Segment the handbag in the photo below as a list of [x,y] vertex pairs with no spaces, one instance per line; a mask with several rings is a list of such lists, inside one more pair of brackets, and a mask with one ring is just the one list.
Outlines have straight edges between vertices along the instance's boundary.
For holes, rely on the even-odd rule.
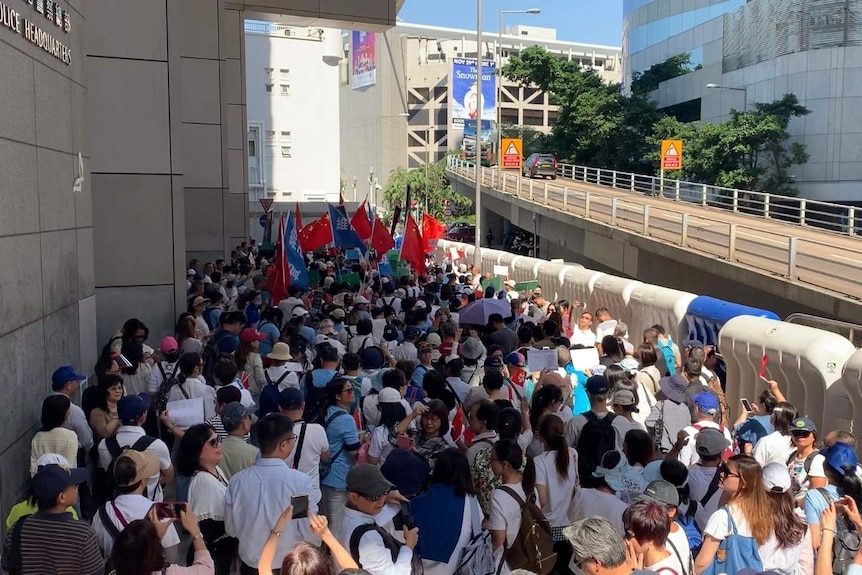
[[471,539],[463,549],[455,575],[492,575],[496,571],[494,563],[490,532],[481,528],[480,514],[478,510],[478,504],[465,497],[465,512],[470,514],[471,530]]
[[760,556],[757,541],[752,537],[743,536],[738,533],[737,527],[727,506],[722,508],[727,515],[728,525],[730,532],[720,544],[712,563],[708,566],[702,575],[736,574],[743,569],[753,569],[756,573],[763,570],[762,560]]

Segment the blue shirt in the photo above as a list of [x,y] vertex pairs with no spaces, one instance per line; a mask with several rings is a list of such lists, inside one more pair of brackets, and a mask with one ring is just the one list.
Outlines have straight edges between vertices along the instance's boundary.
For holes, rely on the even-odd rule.
[[577,378],[577,386],[573,390],[573,415],[577,415],[590,410],[591,406],[585,387],[588,377],[582,372],[574,370],[573,366],[570,364],[566,366],[566,373],[575,374]]
[[747,419],[739,428],[737,432],[739,439],[745,443],[756,444],[760,439],[773,432],[774,428],[771,423],[769,415],[756,415]]
[[[804,509],[806,522],[810,524],[819,524],[822,512],[828,507],[828,503],[821,492],[817,489],[809,489],[806,493],[804,501]],[[832,496],[832,499],[837,501],[840,497],[837,487],[829,483],[824,489]]]
[[238,347],[240,342],[239,335],[235,334],[231,334],[222,330],[217,338],[217,346],[220,353],[225,353],[232,354]]
[[[329,424],[325,426],[326,433],[329,444],[329,452],[332,456],[331,470],[329,474],[321,478],[321,485],[335,489],[345,490],[347,474],[355,462],[356,456],[346,452],[356,450],[360,447],[359,439],[354,419],[343,408],[336,406],[329,406],[325,417]],[[340,411],[346,415],[332,416]]]
[[247,319],[249,325],[253,325],[257,324],[260,319],[260,308],[254,304],[250,304],[246,306],[245,312]]
[[314,329],[308,326],[304,326],[299,329],[299,333],[302,337],[306,339],[310,346],[313,346],[316,336]]
[[330,381],[337,375],[336,371],[323,368],[312,370],[312,381],[313,385],[317,388],[324,388],[327,384]]
[[275,343],[279,341],[280,336],[280,332],[277,326],[273,323],[267,320],[262,320],[257,325],[258,331],[267,336],[267,339],[260,342],[258,351],[262,358],[270,353]]

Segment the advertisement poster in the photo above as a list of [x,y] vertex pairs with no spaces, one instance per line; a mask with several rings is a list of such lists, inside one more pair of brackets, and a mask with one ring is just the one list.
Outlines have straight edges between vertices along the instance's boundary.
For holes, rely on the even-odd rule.
[[376,41],[374,32],[353,31],[351,44],[352,52],[352,71],[351,76],[353,89],[357,89],[376,84]]
[[[476,120],[478,116],[478,96],[476,83],[478,75],[476,59],[466,58],[453,58],[451,114],[455,128],[462,128],[465,120]],[[482,79],[483,109],[481,116],[482,120],[492,121],[496,120],[496,94],[495,61],[484,61]]]

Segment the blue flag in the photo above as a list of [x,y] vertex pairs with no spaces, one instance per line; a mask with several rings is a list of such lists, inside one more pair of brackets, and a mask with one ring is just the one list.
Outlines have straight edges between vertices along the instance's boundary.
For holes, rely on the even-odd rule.
[[347,216],[341,211],[329,204],[329,213],[333,236],[333,242],[336,247],[343,249],[358,248],[363,254],[367,251],[365,244],[352,226]]
[[302,289],[308,289],[310,286],[310,280],[305,260],[302,254],[296,229],[294,212],[292,210],[289,214],[287,224],[285,230],[284,244],[288,250],[286,252],[288,264],[290,280],[290,285],[294,285]]

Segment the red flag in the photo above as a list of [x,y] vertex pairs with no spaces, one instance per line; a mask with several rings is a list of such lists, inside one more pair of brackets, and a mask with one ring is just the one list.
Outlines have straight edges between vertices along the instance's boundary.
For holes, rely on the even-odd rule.
[[279,223],[278,241],[276,245],[276,252],[273,264],[268,276],[267,283],[267,289],[271,293],[273,305],[277,305],[280,300],[286,297],[290,278],[287,268],[287,261],[284,240],[285,219],[282,213]]
[[297,233],[298,235],[302,229],[302,221],[300,207],[298,200],[296,203],[295,221]]
[[402,240],[402,244],[400,258],[410,264],[416,274],[422,275],[426,273],[424,243],[418,226],[410,213],[408,212],[405,224],[404,235]]
[[366,206],[366,200],[363,200],[351,219],[351,224],[361,239],[366,242],[372,235],[372,228],[368,216],[368,212]]
[[333,241],[332,231],[328,214],[327,212],[320,218],[312,222],[304,227],[299,234],[299,239],[301,247],[304,252],[314,251],[325,246]]
[[444,225],[435,218],[426,212],[422,218],[422,233],[426,254],[436,250],[438,240],[443,237],[445,230]]
[[369,246],[374,249],[378,255],[381,259],[387,252],[395,247],[395,242],[383,223],[379,219],[376,214],[373,214],[374,222],[372,228],[372,232]]

